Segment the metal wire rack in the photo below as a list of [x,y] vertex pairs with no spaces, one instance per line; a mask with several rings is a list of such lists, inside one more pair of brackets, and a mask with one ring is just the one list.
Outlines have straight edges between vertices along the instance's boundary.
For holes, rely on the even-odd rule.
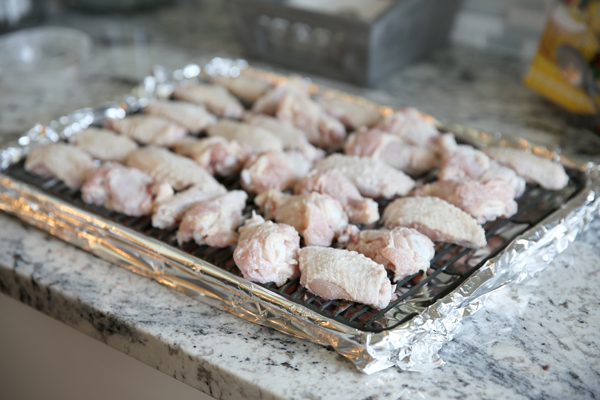
[[[287,299],[346,325],[366,332],[380,332],[391,329],[411,319],[461,284],[490,258],[502,251],[515,237],[540,222],[581,190],[585,183],[578,170],[567,170],[571,179],[566,187],[559,191],[544,190],[538,186],[528,185],[523,195],[517,200],[519,207],[517,213],[508,219],[498,219],[483,225],[488,243],[485,248],[476,250],[445,243],[435,243],[436,252],[427,274],[419,273],[408,277],[397,283],[395,297],[386,309],[379,310],[363,304],[344,300],[326,300],[310,293],[299,284],[299,277],[277,288],[272,282],[263,286]],[[176,238],[177,228],[162,230],[152,227],[150,216],[131,217],[100,207],[86,204],[81,200],[80,191],[71,189],[56,179],[46,179],[27,173],[20,162],[8,168],[4,173],[23,182],[34,185],[63,200],[172,246],[178,247]],[[219,249],[190,242],[180,247],[186,252],[238,276],[242,275],[232,259],[234,247]],[[239,180],[235,178],[221,181],[230,190],[239,189]],[[417,179],[420,184],[434,180],[435,174],[429,173]],[[244,213],[249,216],[256,207],[250,198]],[[380,201],[381,212],[390,201]]]

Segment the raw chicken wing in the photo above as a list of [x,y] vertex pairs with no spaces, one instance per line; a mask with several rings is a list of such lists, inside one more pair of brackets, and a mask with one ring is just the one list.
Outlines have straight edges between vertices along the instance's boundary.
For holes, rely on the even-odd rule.
[[294,191],[297,195],[315,192],[328,195],[337,200],[342,206],[348,215],[350,222],[357,224],[369,224],[375,222],[379,219],[378,205],[374,200],[363,198],[354,184],[348,178],[338,171],[333,169],[327,170],[314,170],[310,174],[299,180],[295,186]]
[[339,236],[348,224],[348,218],[339,202],[328,196],[314,192],[307,195],[289,195],[275,190],[271,190],[256,197],[255,202],[265,214],[265,218],[272,219],[293,226],[304,239],[307,246],[329,246],[335,238]]
[[479,181],[484,182],[496,179],[502,180],[510,184],[513,189],[515,193],[515,198],[519,197],[524,193],[526,184],[525,180],[519,176],[510,168],[502,166],[497,162],[491,159],[490,167],[479,179]]
[[300,76],[292,76],[276,86],[259,98],[258,98],[253,106],[252,111],[259,114],[264,114],[273,116],[276,115],[278,107],[285,96],[289,94],[309,98],[310,94],[307,83]]
[[263,128],[278,136],[282,142],[284,150],[295,150],[299,151],[303,154],[310,160],[315,160],[322,159],[325,155],[325,151],[317,148],[309,143],[304,132],[293,126],[290,122],[281,120],[262,114],[247,114],[244,120],[251,125]]
[[178,124],[162,118],[148,115],[132,115],[121,119],[113,119],[109,120],[105,123],[105,127],[113,130],[131,138],[143,144],[148,144],[164,146],[168,146],[180,140],[187,135],[186,129]]
[[243,100],[252,103],[265,94],[271,89],[272,85],[267,81],[257,78],[248,76],[240,75],[236,77],[232,77],[220,75],[208,76],[208,79],[213,83],[225,87],[230,93]]
[[334,150],[340,148],[346,137],[346,130],[342,123],[327,114],[320,105],[308,97],[291,94],[286,94],[282,99],[278,107],[276,115],[278,119],[290,122],[294,126],[304,132],[309,142],[319,147]]
[[169,183],[175,190],[179,191],[196,184],[208,190],[221,186],[206,170],[190,159],[173,153],[164,148],[155,146],[148,146],[136,150],[129,155],[126,161],[127,166],[138,169],[146,173],[151,177],[157,180]]
[[471,248],[483,248],[486,244],[485,232],[473,217],[442,199],[435,197],[409,197],[395,200],[386,207],[383,216],[384,225],[389,229],[399,226],[414,228],[434,241],[448,242]]
[[433,118],[422,114],[413,108],[405,108],[395,112],[384,119],[376,128],[380,130],[397,136],[407,143],[424,147],[430,145],[431,141],[440,135],[435,125]]
[[491,163],[490,159],[483,153],[468,145],[459,145],[454,149],[444,154],[443,158],[442,167],[438,174],[439,180],[454,180],[479,179],[484,173],[490,169]]
[[183,217],[181,224],[177,233],[177,239],[180,246],[193,238],[198,245],[207,245],[220,248],[231,246],[237,242],[238,235],[235,231],[243,219],[242,213],[246,205],[247,194],[243,191],[236,190],[212,199],[202,201],[196,204],[187,211]]
[[393,271],[395,282],[420,271],[426,272],[435,253],[433,242],[426,236],[414,229],[402,227],[397,227],[391,230],[364,230],[351,237],[347,245],[348,250],[356,251],[382,265],[387,269]]
[[61,143],[52,143],[34,148],[28,156],[24,167],[26,171],[45,178],[57,178],[61,180],[69,187],[73,189],[79,188],[85,181],[95,168],[94,162],[91,156],[82,150],[76,147]]
[[319,98],[317,101],[324,109],[328,114],[338,120],[347,127],[354,130],[364,126],[369,128],[379,122],[382,118],[381,114],[377,109],[375,104],[362,104],[351,100],[345,101],[339,97],[331,96]]
[[210,125],[214,124],[217,120],[215,116],[207,111],[204,107],[185,102],[162,100],[151,100],[144,108],[144,112],[147,114],[167,119],[184,127],[189,131],[196,134],[200,132]]
[[308,173],[312,165],[310,161],[306,160],[301,153],[293,152],[286,153],[278,151],[271,151],[257,155],[251,156],[241,172],[240,176],[242,186],[247,192],[256,194],[265,192],[271,189],[274,189],[282,191],[292,187],[297,180]]
[[300,237],[295,229],[289,225],[267,221],[253,213],[252,218],[247,220],[239,230],[240,235],[237,247],[233,255],[233,259],[245,278],[251,281],[262,283],[274,282],[278,286],[283,285],[286,281],[299,275],[298,256]]
[[363,255],[353,251],[332,248],[312,247],[305,247],[299,251],[299,266],[301,273],[300,283],[312,293],[328,300],[341,299],[363,303],[381,309],[387,307],[391,300],[392,287],[384,267]]
[[447,153],[455,150],[458,146],[456,139],[453,133],[443,133],[438,136],[431,139],[428,144],[428,148],[432,149],[434,151],[439,155],[442,156]]
[[96,159],[103,161],[123,161],[129,154],[138,147],[135,141],[125,136],[119,135],[109,130],[97,128],[88,128],[70,137],[69,142],[73,145],[83,150]]
[[507,182],[500,179],[495,179],[485,182],[481,182],[473,180],[463,182],[450,180],[444,181],[439,181],[417,188],[414,194],[418,196],[433,196],[441,198],[454,205],[473,216],[481,225],[487,221],[492,221],[499,217],[509,217],[517,212],[518,206],[514,199],[515,195],[514,188]]
[[153,210],[152,221],[152,225],[157,228],[162,229],[173,228],[179,223],[187,210],[197,203],[209,199],[225,194],[227,191],[222,185],[206,188],[200,186],[196,187],[192,187],[184,191],[180,192],[169,198],[163,201],[155,203]]
[[173,148],[177,153],[191,158],[207,170],[213,175],[226,176],[230,176],[239,173],[247,159],[248,155],[238,142],[234,140],[230,141],[223,137],[216,136],[212,137],[199,139],[194,137],[188,137],[174,144]]
[[83,202],[100,206],[131,216],[143,216],[151,213],[155,202],[159,202],[171,197],[174,191],[168,183],[154,181],[147,175],[138,169],[126,167],[116,162],[106,162],[100,168],[96,169],[81,188]]
[[458,145],[452,150],[445,153],[442,162],[442,166],[438,174],[438,180],[456,180],[460,181],[469,180],[478,180],[484,182],[494,179],[501,179],[509,183],[514,188],[515,194],[515,198],[521,196],[525,188],[525,180],[521,178],[511,169],[500,165],[496,162],[490,159],[486,154],[467,145]]
[[414,181],[402,172],[392,167],[381,161],[365,157],[349,156],[334,154],[314,164],[314,169],[318,170],[335,169],[354,183],[361,194],[368,197],[375,198],[392,198],[398,196],[406,195],[414,186]]
[[380,160],[393,167],[412,174],[420,174],[438,166],[439,162],[437,154],[430,148],[407,144],[397,136],[375,129],[368,130],[362,129],[356,133],[352,134],[344,146],[344,150],[345,154],[372,158]]
[[546,189],[555,190],[559,190],[563,188],[567,185],[569,178],[562,164],[547,159],[536,155],[513,148],[501,147],[489,147],[482,150],[487,155],[501,164],[511,168],[519,175],[529,182],[536,183]]
[[208,135],[213,137],[217,136],[222,137],[230,141],[236,140],[249,154],[256,154],[272,150],[283,151],[283,143],[276,135],[265,129],[247,124],[226,120],[222,120],[207,129]]
[[176,99],[192,103],[206,107],[207,110],[221,118],[233,118],[237,119],[242,116],[244,109],[241,103],[223,87],[211,84],[199,84],[195,85],[181,86],[175,88],[173,95]]

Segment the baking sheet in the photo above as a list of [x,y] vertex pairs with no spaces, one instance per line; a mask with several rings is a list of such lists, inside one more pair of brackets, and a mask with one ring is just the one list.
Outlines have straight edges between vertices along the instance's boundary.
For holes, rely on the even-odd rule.
[[[143,107],[151,96],[168,97],[175,86],[202,74],[243,75],[256,76],[274,83],[284,80],[283,76],[251,68],[242,60],[227,60],[218,58],[201,65],[189,65],[177,71],[168,71],[159,67],[128,95],[101,107],[80,110],[44,126],[38,125],[0,151],[0,167],[6,172],[0,175],[0,208],[66,241],[141,275],[152,278],[163,284],[242,318],[319,344],[332,346],[364,372],[371,373],[393,366],[406,370],[421,371],[444,364],[437,353],[442,345],[458,334],[463,318],[480,309],[490,293],[512,282],[518,282],[538,272],[582,232],[599,210],[600,174],[597,165],[579,163],[514,137],[488,134],[457,126],[439,128],[454,132],[458,138],[478,146],[502,145],[523,148],[545,157],[559,159],[567,166],[579,170],[584,183],[582,189],[567,202],[537,225],[517,237],[499,254],[489,260],[462,284],[409,321],[382,332],[372,332],[354,328],[287,299],[259,285],[254,284],[172,246],[53,196],[41,188],[24,182],[8,174],[8,168],[19,163],[34,146],[44,142],[61,140],[108,117],[120,118]],[[311,92],[325,96],[333,96],[370,107],[385,116],[392,112],[392,108],[376,105],[360,98],[312,85]]]

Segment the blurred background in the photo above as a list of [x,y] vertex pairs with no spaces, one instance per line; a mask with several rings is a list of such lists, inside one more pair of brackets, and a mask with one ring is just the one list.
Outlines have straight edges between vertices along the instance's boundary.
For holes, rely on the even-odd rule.
[[[283,72],[296,71],[316,81],[395,107],[414,106],[447,122],[455,122],[488,131],[515,133],[551,147],[571,147],[577,152],[596,154],[599,147],[595,135],[589,134],[596,122],[585,113],[569,112],[524,85],[523,80],[536,53],[550,14],[558,4],[579,9],[594,1],[504,0],[449,0],[442,2],[427,0],[332,0],[326,1],[304,0],[129,0],[125,1],[97,0],[0,0],[0,134],[5,138],[18,136],[37,122],[46,123],[77,108],[100,104],[128,91],[157,64],[170,68],[179,68],[195,60],[219,56],[248,59],[254,65]],[[581,93],[588,94],[574,82],[573,86]]]

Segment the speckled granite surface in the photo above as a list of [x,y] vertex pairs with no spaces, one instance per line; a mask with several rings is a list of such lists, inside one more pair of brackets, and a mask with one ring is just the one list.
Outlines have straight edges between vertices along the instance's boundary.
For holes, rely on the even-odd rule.
[[125,353],[218,399],[427,399],[431,398],[482,399],[535,399],[596,398],[600,393],[599,302],[596,289],[600,284],[600,220],[564,253],[560,256],[536,279],[492,295],[483,309],[465,321],[461,333],[440,352],[447,365],[427,373],[407,373],[392,369],[369,376],[359,373],[352,364],[328,349],[263,328],[207,306],[149,280],[107,263],[5,215],[0,215],[0,291],[5,293]]
[[[600,220],[593,223],[590,229],[536,279],[494,294],[483,309],[466,321],[460,334],[441,351],[447,365],[425,374],[407,373],[390,370],[366,377],[333,351],[240,320],[105,262],[32,228],[5,214],[0,214],[0,290],[51,316],[218,399],[399,399],[447,398],[534,399],[593,398],[600,396],[600,316],[597,289],[600,285]],[[77,108],[101,103],[123,93],[156,62],[174,68],[198,57],[211,54],[234,55],[240,54],[219,1],[183,2],[183,8],[129,17],[104,16],[99,19],[73,13],[56,14],[50,23],[67,25],[88,31],[95,39],[95,53],[76,82],[53,91],[26,88],[23,94],[0,90],[0,133],[7,137],[16,135],[39,121],[44,122]],[[486,130],[515,133],[552,147],[560,146],[571,150],[600,148],[595,137],[567,126],[565,114],[519,84],[521,66],[510,60],[489,56],[465,49],[443,50],[391,77],[377,89],[363,89],[314,77],[316,81],[394,106],[413,105],[442,119]],[[140,40],[148,45],[140,51]]]

